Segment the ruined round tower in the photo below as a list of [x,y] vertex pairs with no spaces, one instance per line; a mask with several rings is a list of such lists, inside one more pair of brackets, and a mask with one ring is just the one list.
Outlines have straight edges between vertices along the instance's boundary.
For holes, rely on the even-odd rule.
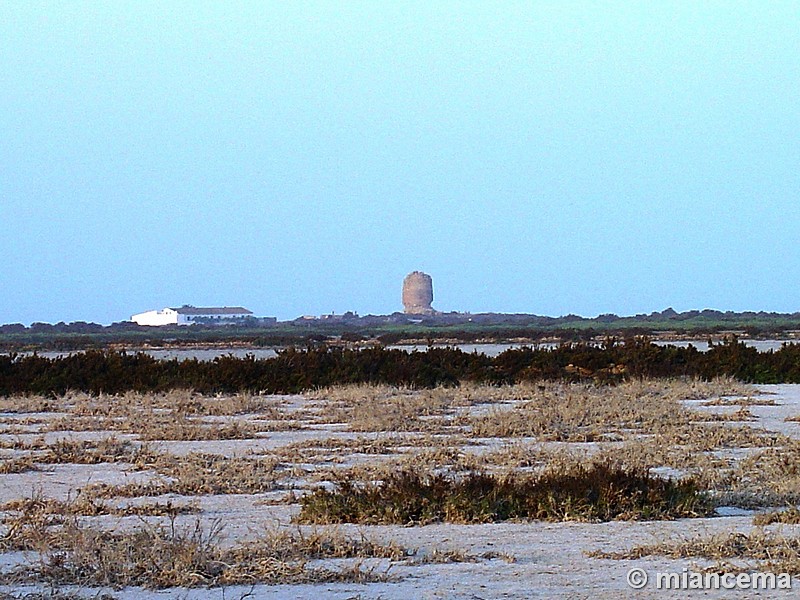
[[431,306],[433,299],[433,289],[431,276],[419,271],[414,271],[406,276],[403,282],[402,299],[405,314],[433,314],[434,310]]

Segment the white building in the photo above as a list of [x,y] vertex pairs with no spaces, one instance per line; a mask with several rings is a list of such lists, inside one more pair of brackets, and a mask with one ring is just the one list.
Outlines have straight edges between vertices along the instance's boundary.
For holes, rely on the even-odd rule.
[[242,307],[197,307],[185,305],[179,308],[166,308],[159,310],[153,310],[131,316],[131,320],[139,325],[152,326],[177,325],[190,325],[194,323],[216,323],[223,324],[252,316],[252,312]]

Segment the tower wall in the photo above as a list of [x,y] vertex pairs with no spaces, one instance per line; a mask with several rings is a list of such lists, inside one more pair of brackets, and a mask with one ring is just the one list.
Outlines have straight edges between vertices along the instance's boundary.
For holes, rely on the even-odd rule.
[[431,276],[419,271],[414,271],[406,276],[403,282],[402,299],[405,314],[430,314],[434,312],[431,306],[433,299],[433,289]]

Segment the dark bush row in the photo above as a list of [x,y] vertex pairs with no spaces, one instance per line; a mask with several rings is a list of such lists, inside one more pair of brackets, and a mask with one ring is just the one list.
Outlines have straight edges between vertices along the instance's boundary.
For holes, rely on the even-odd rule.
[[347,480],[338,481],[334,490],[319,488],[301,499],[301,511],[297,519],[300,523],[423,524],[438,522],[471,523],[495,522],[519,518],[556,521],[653,520],[705,516],[713,512],[709,498],[691,481],[662,480],[643,471],[626,471],[607,464],[596,464],[588,467],[578,467],[572,472],[555,472],[536,477],[506,476],[472,473],[459,477],[444,474],[394,473],[381,483]]
[[449,348],[438,348],[416,353],[378,348],[358,350],[319,348],[283,350],[276,358],[266,359],[223,357],[210,362],[194,360],[158,360],[144,354],[93,350],[61,358],[12,355],[0,356],[0,395],[32,393],[41,394],[61,394],[68,390],[115,394],[131,390],[142,392],[189,388],[204,393],[248,391],[272,393],[290,393],[338,384],[379,383],[416,387],[453,386],[464,380],[497,384],[525,381],[593,379],[604,383],[632,377],[669,377],[690,376],[708,379],[724,374],[755,383],[800,383],[800,344],[787,344],[777,351],[760,352],[734,340],[713,347],[704,353],[692,348],[662,347],[640,339],[610,344],[600,347],[573,343],[553,349],[526,348],[507,351],[494,358]]

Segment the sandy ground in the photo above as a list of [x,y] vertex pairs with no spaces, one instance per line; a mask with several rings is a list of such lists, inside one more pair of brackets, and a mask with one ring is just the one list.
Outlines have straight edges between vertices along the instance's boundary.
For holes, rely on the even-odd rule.
[[[459,549],[478,556],[491,551],[501,557],[449,564],[391,564],[384,560],[363,560],[364,564],[397,578],[389,583],[270,586],[186,589],[172,589],[158,592],[132,588],[111,591],[115,597],[128,600],[147,598],[181,599],[284,598],[377,598],[405,600],[412,598],[763,598],[798,597],[799,591],[750,591],[718,590],[692,591],[656,590],[652,581],[657,572],[679,572],[704,567],[703,562],[652,557],[634,560],[607,560],[587,557],[585,553],[592,550],[621,551],[640,545],[721,532],[753,530],[752,517],[748,511],[721,508],[717,517],[663,522],[553,523],[534,522],[475,525],[436,524],[418,527],[378,526],[337,526],[343,530],[401,543],[424,554],[437,549]],[[78,489],[92,483],[120,484],[147,481],[156,474],[146,471],[133,471],[121,463],[92,465],[50,465],[41,470],[1,476],[0,503],[37,494],[62,499],[73,497]],[[231,542],[254,538],[266,527],[298,527],[290,522],[298,506],[267,503],[283,495],[281,491],[264,494],[186,497],[169,496],[171,500],[198,503],[202,508],[201,518],[208,523],[218,519],[225,523],[224,538]],[[261,454],[295,441],[336,435],[356,437],[334,425],[306,430],[261,433],[257,439],[191,442],[158,442],[158,448],[179,455],[194,451],[235,455]],[[783,419],[800,414],[800,385],[758,386],[777,405],[748,407],[757,418],[748,425],[800,438],[800,424]],[[644,590],[631,590],[626,581],[626,574],[634,567],[644,569],[652,578]],[[135,526],[137,518],[94,517],[102,527],[117,528]],[[2,566],[18,563],[25,556],[19,552],[2,555]],[[96,432],[73,433],[72,439],[92,439],[103,435]],[[795,533],[795,526],[775,525],[786,533]],[[198,517],[189,514],[177,519],[189,523]],[[77,590],[91,598],[99,590]],[[21,594],[34,588],[5,589]],[[54,439],[60,434],[50,433],[48,439]],[[0,437],[21,438],[24,434]]]

